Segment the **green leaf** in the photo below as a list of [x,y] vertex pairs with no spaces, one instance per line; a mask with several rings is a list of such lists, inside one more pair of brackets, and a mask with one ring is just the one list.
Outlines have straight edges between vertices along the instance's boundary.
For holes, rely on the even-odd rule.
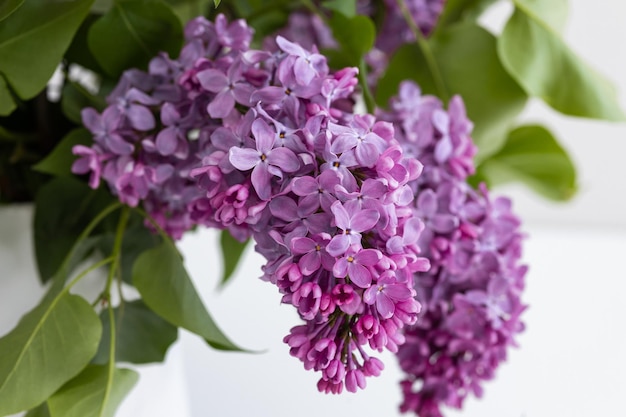
[[220,238],[220,244],[224,268],[221,283],[221,285],[225,285],[232,276],[238,265],[242,255],[249,241],[241,242],[232,237],[232,236],[228,230],[222,230]]
[[164,242],[159,246],[143,253],[136,261],[133,270],[133,282],[140,293],[146,305],[162,317],[176,326],[184,328],[203,337],[213,348],[225,350],[241,350],[228,339],[217,326],[204,306],[191,281],[185,269],[181,257],[172,242]]
[[0,70],[19,97],[26,99],[32,98],[43,89],[61,60],[75,33],[88,12],[93,0],[30,0],[25,3],[0,25]]
[[97,109],[95,110],[102,111],[106,107],[106,103],[104,99],[98,96],[93,95],[87,91],[84,87],[77,83],[67,79],[62,91],[61,104],[63,112],[67,117],[69,119],[77,124],[82,125],[82,121],[81,112],[83,108],[90,107]]
[[5,116],[10,114],[16,109],[16,105],[13,99],[10,91],[3,76],[0,73],[0,116]]
[[37,164],[33,166],[33,170],[57,176],[65,176],[72,175],[71,168],[76,156],[72,154],[72,148],[76,145],[83,145],[88,146],[93,143],[93,136],[86,128],[76,128],[68,133],[46,158]]
[[2,355],[0,362],[0,415],[12,414],[39,405],[67,381],[79,373],[96,352],[102,331],[100,321],[90,305],[82,298],[64,291],[58,294],[51,290],[40,304],[22,318],[15,329],[0,339],[0,351]]
[[486,160],[479,166],[478,173],[484,177],[491,186],[515,181],[522,181],[543,196],[555,200],[567,200],[575,194],[577,188],[576,181],[576,171],[570,157],[548,130],[541,126],[533,125],[519,127],[510,132],[504,147],[497,153]]
[[[106,207],[115,201],[107,190],[91,190],[87,185],[75,178],[69,176],[55,178],[40,189],[35,199],[34,232],[35,252],[37,264],[41,280],[45,282],[56,273],[79,236],[92,219]],[[93,248],[97,241],[96,237],[85,241],[73,258],[64,274],[68,274]],[[116,226],[113,221],[108,227],[110,231]]]
[[[163,361],[169,347],[176,341],[178,334],[178,329],[153,312],[140,299],[122,305],[114,309],[116,330],[116,362],[128,362],[138,364]],[[103,311],[100,316],[103,326],[103,334],[98,351],[91,363],[100,364],[106,364],[109,360],[110,328],[110,323],[108,311]]]
[[530,95],[539,97],[555,109],[568,115],[618,121],[626,120],[626,117],[620,108],[615,87],[606,79],[573,53],[550,25],[556,21],[554,17],[547,21],[539,17],[538,12],[544,10],[547,5],[542,8],[534,7],[542,2],[516,0],[516,9],[506,25],[498,43],[498,53],[503,64],[509,72]]
[[515,3],[534,14],[534,18],[546,25],[553,30],[558,31],[562,31],[565,27],[568,15],[568,0],[551,0],[547,2],[544,0],[514,0]]
[[375,27],[373,22],[366,16],[359,15],[349,18],[340,13],[334,13],[329,23],[334,37],[340,46],[340,53],[344,56],[346,64],[352,66],[359,66],[361,62],[362,57],[373,47],[375,38]]
[[50,413],[48,408],[47,403],[42,403],[42,404],[35,408],[30,410],[29,411],[24,417],[50,417]]
[[[134,263],[139,255],[151,248],[158,246],[162,241],[161,237],[146,228],[141,217],[137,215],[131,215],[130,221],[124,233],[121,250],[120,271],[122,280],[132,286],[132,270]],[[105,258],[112,255],[115,237],[115,233],[107,233],[101,237],[98,243],[98,248],[103,254]]]
[[327,9],[335,11],[340,13],[348,18],[352,18],[357,15],[356,0],[329,0],[322,2],[322,6]]
[[[88,45],[88,33],[93,23],[97,22],[99,16],[90,12],[83,21],[64,56],[68,63],[75,63],[83,67],[91,70],[99,74],[103,73],[102,69],[91,52]],[[96,7],[98,0],[96,0],[92,8]]]
[[113,375],[109,375],[109,366],[90,365],[79,375],[65,385],[48,400],[51,417],[113,417],[118,407],[137,382],[139,377],[134,370],[119,368],[113,368]]
[[0,21],[4,20],[19,8],[24,2],[24,0],[4,0],[0,5]]
[[214,5],[216,9],[219,5],[220,5],[221,1],[222,0],[214,0]]
[[447,0],[443,11],[436,26],[435,30],[460,21],[467,20],[475,21],[486,9],[498,0]]
[[171,8],[172,10],[177,16],[183,26],[190,20],[200,15],[205,16],[207,15],[210,9],[212,1],[210,0],[164,0]]
[[125,70],[132,67],[146,68],[149,61],[160,51],[165,51],[172,57],[178,56],[183,40],[182,25],[178,18],[168,5],[160,1],[150,0],[117,0],[109,11],[90,27],[88,38],[88,43],[92,53],[102,68],[111,76],[118,77]]
[[[448,93],[461,95],[466,106],[468,115],[474,124],[473,138],[479,149],[479,159],[496,151],[501,147],[512,124],[514,119],[524,107],[527,99],[526,94],[509,75],[502,66],[496,53],[496,39],[491,33],[471,22],[465,22],[450,27],[439,32],[427,41],[436,61]],[[377,88],[377,101],[381,106],[385,106],[389,98],[397,93],[398,86],[403,79],[412,79],[418,83],[424,94],[437,94],[436,86],[421,50],[415,43],[400,48],[392,58],[387,71],[380,81]]]

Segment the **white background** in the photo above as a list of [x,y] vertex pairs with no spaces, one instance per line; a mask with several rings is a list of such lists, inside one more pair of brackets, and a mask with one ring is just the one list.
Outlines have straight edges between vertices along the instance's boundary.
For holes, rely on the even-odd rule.
[[[468,399],[464,413],[446,412],[450,416],[487,417],[626,416],[626,404],[621,400],[626,390],[626,337],[625,333],[626,253],[626,176],[623,171],[626,152],[626,123],[616,124],[561,117],[540,103],[534,103],[523,117],[548,125],[574,157],[580,172],[580,193],[568,204],[553,204],[537,198],[518,186],[498,190],[514,197],[516,211],[524,218],[527,239],[524,258],[530,266],[525,301],[531,306],[525,316],[527,331],[519,337],[521,348],[511,351],[508,363],[499,369],[496,380],[486,384],[483,400]],[[143,368],[141,380],[119,412],[122,417],[240,417],[251,415],[256,417],[380,416],[396,416],[401,394],[396,383],[402,376],[391,354],[382,355],[387,368],[381,377],[368,379],[368,388],[360,393],[331,396],[318,393],[315,387],[318,375],[304,370],[297,359],[290,357],[282,339],[299,320],[291,306],[281,306],[276,288],[257,279],[264,260],[249,250],[232,283],[221,291],[216,290],[221,271],[214,232],[205,231],[187,236],[181,243],[190,273],[217,322],[236,343],[264,353],[250,354],[216,352],[190,333],[181,332],[181,341],[170,350],[166,367],[154,366]],[[626,108],[626,56],[625,35],[626,3],[619,0],[570,0],[570,17],[566,38],[571,47],[616,83],[623,108]],[[23,227],[9,220],[0,226],[0,278],[10,275],[6,267],[22,262],[19,248],[26,248],[32,243],[26,237],[8,241],[4,236],[18,236]],[[24,303],[22,298],[37,291],[30,283],[21,288],[3,286],[2,299]],[[9,304],[0,304],[0,334],[4,334],[20,316]],[[494,30],[510,10],[503,6],[484,20]],[[25,281],[35,276],[32,268],[19,277]]]

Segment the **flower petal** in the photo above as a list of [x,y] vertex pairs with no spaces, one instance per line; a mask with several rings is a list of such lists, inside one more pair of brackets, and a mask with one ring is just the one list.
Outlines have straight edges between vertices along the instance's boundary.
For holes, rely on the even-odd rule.
[[241,171],[246,171],[254,167],[261,162],[261,159],[258,151],[248,148],[244,148],[232,147],[229,151],[229,160],[234,167]]

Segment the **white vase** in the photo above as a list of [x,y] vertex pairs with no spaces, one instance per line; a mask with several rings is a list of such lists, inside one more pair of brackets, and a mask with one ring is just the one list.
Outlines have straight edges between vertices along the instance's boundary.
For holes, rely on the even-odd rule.
[[[0,207],[0,293],[0,337],[13,329],[21,317],[39,302],[46,288],[39,283],[35,261],[32,237],[32,222],[33,208],[29,205]],[[116,417],[191,417],[182,356],[182,347],[178,343],[169,350],[165,363],[136,366],[121,363],[121,367],[131,367],[140,373],[140,380],[119,408]],[[101,289],[101,282],[96,277],[90,281],[87,277],[77,290],[82,294],[87,294],[90,301]]]

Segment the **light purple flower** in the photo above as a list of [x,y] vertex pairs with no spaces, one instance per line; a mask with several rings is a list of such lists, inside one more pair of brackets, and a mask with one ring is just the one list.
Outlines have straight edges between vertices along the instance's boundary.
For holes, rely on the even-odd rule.
[[411,298],[414,294],[407,286],[397,282],[394,274],[389,271],[385,271],[378,279],[375,285],[371,286],[365,291],[363,301],[369,304],[375,304],[378,312],[383,318],[389,318],[394,314],[396,303]]
[[351,246],[361,247],[361,233],[372,229],[378,221],[380,216],[377,211],[370,209],[359,211],[353,209],[349,211],[338,200],[331,205],[331,210],[334,215],[335,226],[341,231],[333,237],[327,247],[327,252],[333,256],[343,255]]
[[371,268],[375,266],[382,258],[380,251],[373,249],[364,249],[354,253],[349,253],[337,260],[333,268],[333,272],[336,277],[343,278],[349,275],[349,279],[360,288],[369,288],[373,278]]
[[290,150],[286,148],[273,148],[275,137],[273,131],[266,122],[261,119],[256,119],[252,125],[252,132],[256,142],[256,149],[234,147],[230,149],[229,159],[233,166],[240,170],[245,171],[252,169],[251,179],[255,190],[262,200],[269,200],[272,194],[271,185],[271,177],[276,176],[282,178],[284,172],[295,172],[299,168],[300,164],[296,155]]

